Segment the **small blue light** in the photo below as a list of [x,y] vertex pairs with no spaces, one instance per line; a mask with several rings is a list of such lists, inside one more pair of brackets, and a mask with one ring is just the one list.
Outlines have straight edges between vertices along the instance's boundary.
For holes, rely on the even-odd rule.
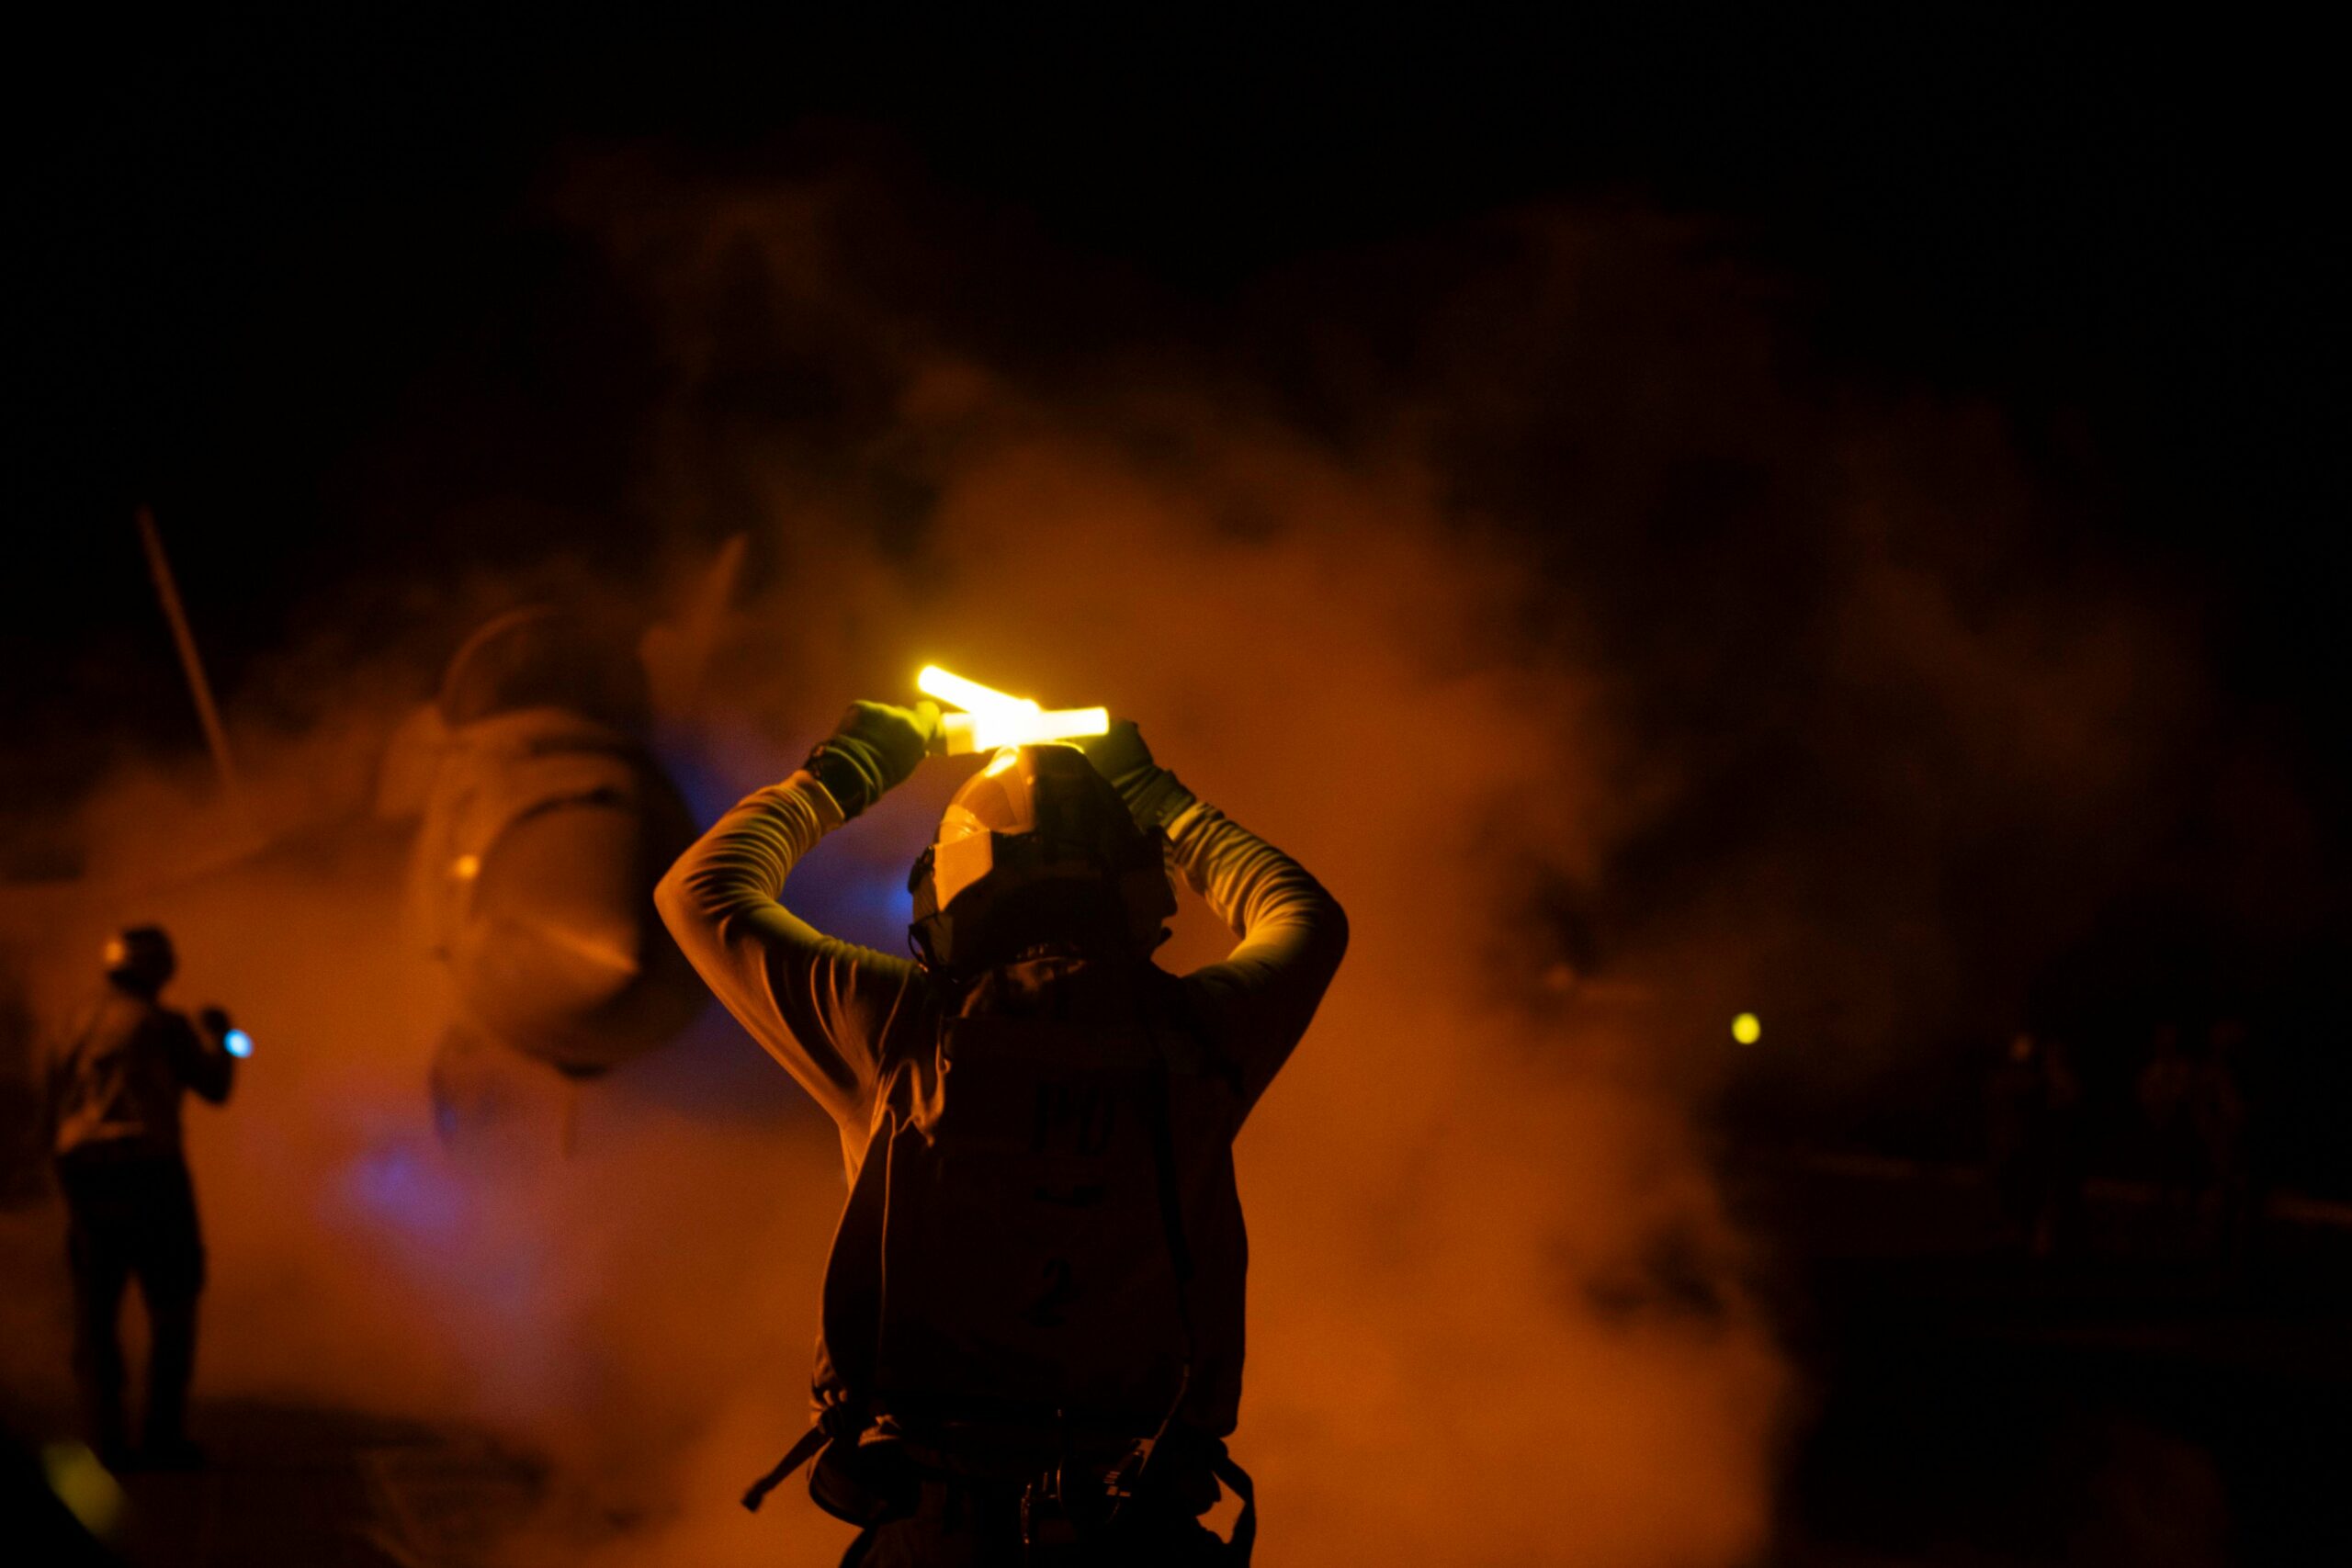
[[231,1055],[241,1059],[251,1056],[254,1047],[251,1036],[241,1029],[232,1028],[223,1037],[223,1045]]

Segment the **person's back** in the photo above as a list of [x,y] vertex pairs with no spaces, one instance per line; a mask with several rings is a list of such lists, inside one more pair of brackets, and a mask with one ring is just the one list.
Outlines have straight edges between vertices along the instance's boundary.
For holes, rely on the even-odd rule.
[[208,1054],[188,1018],[149,997],[110,984],[85,1010],[76,1026],[65,1032],[51,1070],[54,1155],[60,1161],[179,1159],[182,1148],[182,1100],[192,1089],[217,1102],[227,1094],[228,1057]]
[[[918,964],[859,949],[816,933],[774,901],[795,859],[914,767],[934,718],[862,704],[799,775],[738,806],[670,874],[659,900],[681,943],[737,1016],[835,1117],[852,1186],[826,1276],[817,1393],[823,1418],[771,1482],[830,1438],[811,1482],[820,1503],[868,1529],[860,1561],[934,1564],[1063,1540],[1068,1562],[1204,1562],[1226,1551],[1195,1519],[1216,1496],[1216,1476],[1247,1485],[1223,1455],[1240,1395],[1245,1242],[1229,1149],[1244,1118],[1306,1027],[1345,946],[1339,906],[1296,864],[1183,791],[1126,726],[1095,750],[1097,770],[1068,747],[1005,752],[961,789],[916,873]],[[1171,903],[1161,846],[1243,940],[1227,960],[1178,979],[1149,964]]]

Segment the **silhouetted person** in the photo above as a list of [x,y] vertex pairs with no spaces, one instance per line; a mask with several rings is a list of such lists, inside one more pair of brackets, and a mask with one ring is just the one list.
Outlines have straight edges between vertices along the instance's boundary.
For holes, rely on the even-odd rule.
[[2013,1038],[1987,1086],[1988,1142],[1994,1178],[2004,1216],[2016,1238],[2035,1257],[2046,1257],[2079,1246],[2086,1223],[2083,1205],[2085,1157],[2081,1084],[2064,1043],[2022,1032]]
[[2088,1133],[2084,1086],[2070,1047],[2063,1038],[2053,1037],[2044,1042],[2042,1053],[2043,1106],[2048,1178],[2042,1214],[2033,1247],[2038,1256],[2076,1252],[2086,1241],[2087,1219],[2086,1201],[2088,1159]]
[[2021,1032],[2009,1040],[1986,1085],[1987,1153],[1996,1196],[2005,1227],[2021,1244],[2029,1242],[2041,1207],[2043,1180],[2041,1134],[2043,1089],[2039,1043],[2033,1035]]
[[2150,1056],[2134,1085],[2151,1176],[2156,1194],[2155,1216],[2158,1235],[2173,1242],[2190,1230],[2202,1182],[2203,1156],[2191,1107],[2196,1067],[2183,1045],[2177,1026],[2168,1022],[2158,1025],[2152,1037]]
[[2243,1263],[2250,1248],[2262,1194],[2256,1173],[2255,1097],[2248,1091],[2247,1028],[2240,1020],[2225,1018],[2215,1021],[2208,1031],[2206,1049],[2192,1079],[2189,1108],[2209,1184],[2209,1208],[2214,1250],[2229,1264]]
[[[1255,1522],[1246,1478],[1225,1453],[1239,1401],[1246,1247],[1229,1145],[1306,1029],[1344,953],[1347,928],[1338,905],[1303,868],[1190,794],[1125,724],[1080,750],[1057,743],[1001,751],[960,788],[912,874],[914,963],[823,936],[775,901],[799,856],[912,772],[938,728],[938,712],[860,703],[794,776],[735,807],[673,870],[656,897],[680,943],[738,1019],[837,1121],[851,1188],[825,1279],[814,1427],[746,1500],[749,1506],[812,1455],[811,1495],[863,1529],[845,1564],[1152,1564],[1246,1562]],[[1179,978],[1150,963],[1174,906],[1171,863],[1240,938],[1227,959]],[[1223,1480],[1245,1503],[1229,1547],[1199,1523]]]
[[[48,1065],[48,1104],[57,1170],[66,1206],[75,1319],[75,1367],[92,1444],[109,1466],[132,1461],[172,1468],[201,1461],[184,1427],[205,1260],[192,1188],[182,1148],[181,1100],[189,1089],[215,1104],[226,1101],[235,1066],[226,1047],[230,1021],[217,1008],[204,1010],[197,1026],[158,999],[176,968],[167,934],[154,927],[127,930],[106,946],[106,990],[55,1043]],[[124,1405],[125,1365],[118,1329],[122,1297],[135,1276],[145,1302],[152,1333],[145,1415],[135,1455],[129,1445]]]

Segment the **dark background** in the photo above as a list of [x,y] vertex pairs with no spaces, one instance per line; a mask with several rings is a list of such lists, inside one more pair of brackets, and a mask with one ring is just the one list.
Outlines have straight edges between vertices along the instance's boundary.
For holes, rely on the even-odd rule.
[[[1172,310],[1220,302],[1297,257],[1433,230],[1464,215],[1548,196],[1635,201],[1735,219],[1751,253],[1794,280],[1818,350],[1877,378],[1997,399],[2032,434],[2068,415],[2103,457],[2105,544],[2188,558],[2213,581],[2221,662],[2246,698],[2312,699],[2331,593],[2319,565],[2334,494],[2322,435],[2341,412],[2324,82],[2311,39],[2225,31],[2159,35],[1935,10],[1904,18],[1773,28],[1694,18],[1648,32],[1555,24],[1534,32],[1453,21],[1194,25],[1150,34],[966,19],[681,38],[552,28],[510,33],[321,32],[289,23],[99,43],[48,60],[49,112],[17,144],[21,414],[12,434],[20,524],[76,558],[40,581],[16,573],[8,632],[28,645],[153,618],[95,563],[133,498],[167,509],[195,575],[204,536],[224,530],[258,546],[224,585],[250,613],[214,634],[228,658],[280,632],[280,607],[376,543],[319,547],[320,512],[355,507],[335,483],[355,452],[456,384],[520,434],[447,453],[418,490],[441,495],[482,483],[597,495],[603,476],[572,433],[629,412],[628,323],[596,339],[593,275],[555,239],[532,198],[566,149],[648,140],[724,168],[812,168],[852,130],[873,131],[940,186],[1012,209],[1076,253],[1112,257],[1150,277]],[[2333,726],[2312,726],[2313,745],[2341,757]]]

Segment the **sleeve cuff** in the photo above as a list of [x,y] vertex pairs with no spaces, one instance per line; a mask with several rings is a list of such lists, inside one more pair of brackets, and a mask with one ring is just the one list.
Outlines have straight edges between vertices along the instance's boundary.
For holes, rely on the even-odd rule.
[[806,800],[816,817],[820,831],[830,832],[849,819],[849,815],[818,775],[804,767],[772,788],[778,795],[795,795]]
[[1138,827],[1147,830],[1156,827],[1165,829],[1196,803],[1196,797],[1168,770],[1152,765],[1121,778],[1117,790]]

